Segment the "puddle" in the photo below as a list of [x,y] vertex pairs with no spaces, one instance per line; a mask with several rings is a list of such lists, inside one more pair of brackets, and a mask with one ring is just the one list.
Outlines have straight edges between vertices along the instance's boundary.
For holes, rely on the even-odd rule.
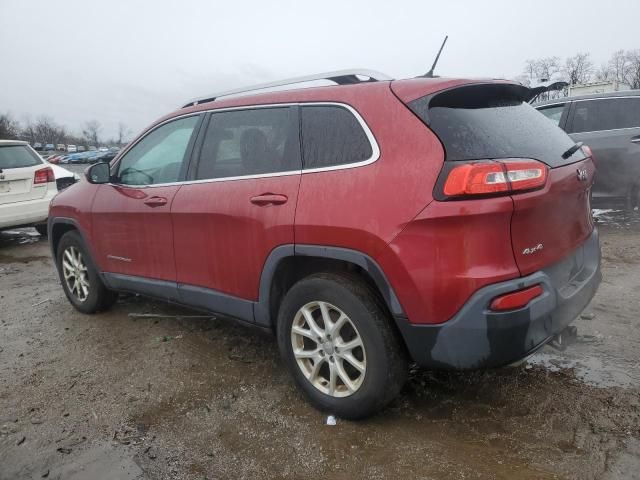
[[593,216],[597,226],[607,226],[616,229],[640,229],[640,210],[637,209],[631,212],[625,210],[607,209],[593,209]]
[[599,356],[587,356],[579,358],[571,358],[558,353],[544,351],[536,354],[529,358],[527,364],[540,366],[552,372],[558,372],[564,370],[572,370],[577,378],[585,384],[591,386],[602,388],[619,387],[626,388],[630,388],[638,384],[638,379],[636,378],[640,373],[638,370],[638,365],[631,365],[621,366],[619,363],[615,365],[607,361],[607,357]]
[[35,243],[39,242],[43,237],[33,228],[29,227],[27,228],[23,228],[0,231],[0,248],[12,246]]

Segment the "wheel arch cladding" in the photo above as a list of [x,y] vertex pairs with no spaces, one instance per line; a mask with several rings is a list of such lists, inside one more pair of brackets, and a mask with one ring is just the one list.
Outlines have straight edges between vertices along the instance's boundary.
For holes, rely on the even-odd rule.
[[259,296],[258,302],[254,306],[254,314],[255,322],[260,326],[271,328],[275,328],[277,313],[277,307],[289,288],[298,280],[314,273],[325,271],[354,270],[375,289],[394,318],[398,316],[405,316],[404,312],[396,295],[389,281],[379,265],[370,257],[364,253],[347,248],[315,245],[282,245],[272,251],[265,262],[260,281]]

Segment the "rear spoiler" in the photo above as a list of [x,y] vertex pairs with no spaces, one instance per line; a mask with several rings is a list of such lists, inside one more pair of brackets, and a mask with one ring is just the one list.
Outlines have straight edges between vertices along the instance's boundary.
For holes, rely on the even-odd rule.
[[524,99],[529,103],[534,103],[537,98],[543,93],[551,91],[558,91],[563,89],[569,86],[568,82],[561,81],[550,84],[546,86],[542,86],[528,89],[529,91],[528,98]]

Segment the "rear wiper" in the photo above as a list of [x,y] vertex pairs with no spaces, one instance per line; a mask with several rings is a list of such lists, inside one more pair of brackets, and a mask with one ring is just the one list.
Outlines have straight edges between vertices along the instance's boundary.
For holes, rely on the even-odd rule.
[[583,142],[577,142],[575,144],[562,154],[562,158],[564,159],[568,159],[570,157],[576,152],[583,146]]

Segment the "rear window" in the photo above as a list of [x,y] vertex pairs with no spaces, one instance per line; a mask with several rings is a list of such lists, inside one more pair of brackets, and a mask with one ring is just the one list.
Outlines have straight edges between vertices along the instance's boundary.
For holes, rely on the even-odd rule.
[[19,145],[12,146],[0,146],[0,169],[5,169],[29,167],[42,164],[42,160],[35,154],[25,146]]
[[570,159],[562,160],[562,154],[575,144],[567,134],[547,118],[523,100],[527,93],[524,86],[491,84],[465,86],[415,100],[408,105],[436,134],[445,148],[447,161],[454,161],[502,158],[528,158],[540,160],[553,167],[575,161],[576,152]]
[[373,156],[372,146],[361,124],[348,109],[338,106],[313,105],[301,107],[301,117],[303,148],[303,163],[305,169],[328,167],[364,161],[368,160]]
[[618,129],[640,127],[640,97],[638,98],[618,98],[576,101],[572,125],[572,133],[586,132]]

